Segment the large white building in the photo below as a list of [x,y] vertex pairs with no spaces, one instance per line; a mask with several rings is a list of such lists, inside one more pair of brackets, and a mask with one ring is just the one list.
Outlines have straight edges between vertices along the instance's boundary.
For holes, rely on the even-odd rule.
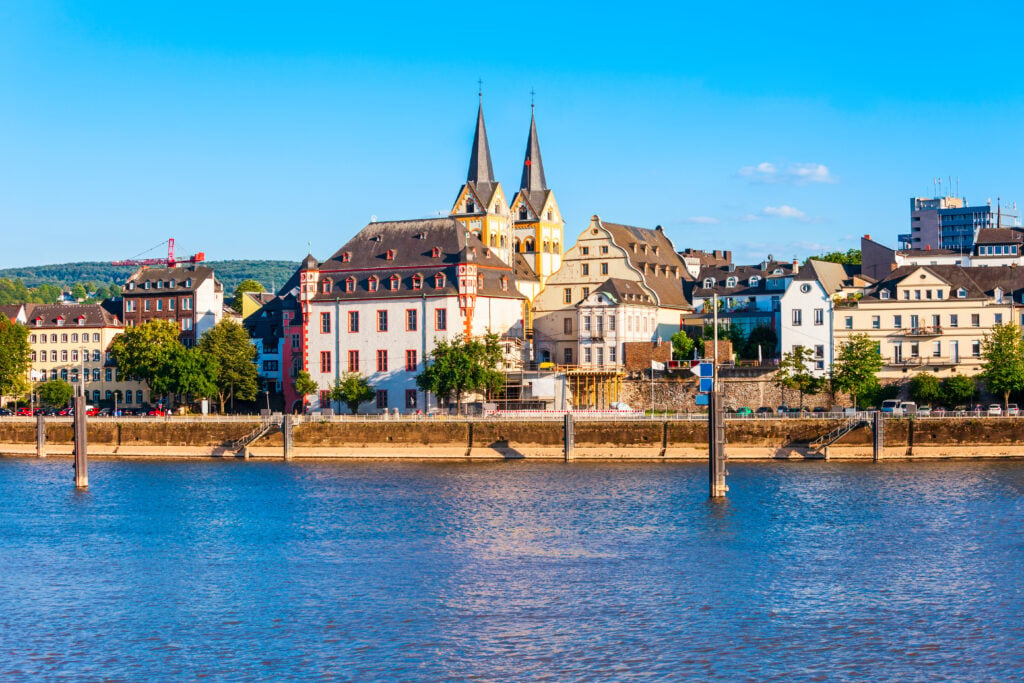
[[414,412],[435,407],[437,401],[417,389],[415,381],[437,340],[480,335],[491,332],[507,339],[522,340],[523,295],[518,291],[513,270],[491,249],[453,218],[370,223],[323,264],[308,256],[300,269],[299,298],[304,321],[302,346],[303,364],[321,390],[311,403],[311,409],[339,408],[328,401],[325,393],[347,372],[360,372],[377,391],[374,409]]

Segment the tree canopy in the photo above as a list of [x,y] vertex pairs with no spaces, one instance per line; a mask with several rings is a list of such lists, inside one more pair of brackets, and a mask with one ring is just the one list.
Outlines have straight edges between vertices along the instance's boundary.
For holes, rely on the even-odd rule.
[[233,398],[246,401],[255,399],[258,389],[258,375],[254,361],[257,353],[244,327],[233,319],[225,318],[201,337],[198,347],[216,364],[216,374],[214,380],[220,405],[220,412],[224,412],[226,403]]
[[242,281],[235,288],[232,301],[231,306],[235,311],[240,313],[242,310],[242,297],[245,292],[255,292],[260,293],[266,291],[264,287],[259,281],[250,278]]
[[671,336],[672,350],[673,358],[680,360],[687,360],[692,358],[695,346],[695,342],[683,330],[679,330]]
[[505,376],[498,369],[502,359],[501,349],[497,335],[490,333],[480,338],[464,337],[449,341],[439,339],[430,354],[430,361],[416,379],[417,386],[424,391],[429,391],[449,402],[453,397],[457,404],[457,410],[461,415],[463,394],[474,391],[495,392],[503,386]]
[[154,384],[171,354],[181,347],[178,328],[174,323],[163,320],[151,320],[140,326],[127,327],[124,332],[116,337],[111,344],[110,351],[118,366],[118,370],[123,376],[137,378],[146,382],[155,393],[164,394]]
[[0,398],[5,396],[20,397],[28,393],[29,387],[27,376],[30,366],[31,352],[28,340],[28,328],[12,322],[6,315],[0,314]]
[[835,251],[826,253],[818,256],[812,257],[815,260],[854,265],[858,265],[862,263],[862,255],[860,249],[850,249],[844,252],[842,251]]
[[790,352],[784,353],[779,363],[775,379],[775,383],[781,387],[798,391],[800,398],[800,407],[803,408],[803,398],[805,394],[813,395],[819,393],[823,385],[823,381],[812,373],[813,356],[811,350],[802,346],[794,346]]
[[307,396],[316,393],[319,388],[318,384],[314,381],[306,370],[301,370],[297,373],[293,386],[302,399],[303,408],[305,408],[305,400]]
[[151,388],[156,394],[177,394],[192,400],[217,397],[217,387],[215,383],[219,368],[215,359],[199,348],[187,349],[180,344],[169,349]]
[[1024,340],[1019,327],[1015,323],[1000,324],[993,325],[991,333],[985,335],[981,343],[983,363],[982,376],[990,392],[994,394],[1002,395],[1004,407],[1008,404],[1010,392],[1024,390]]
[[916,375],[911,379],[909,387],[910,397],[916,402],[923,405],[935,403],[940,400],[942,393],[939,380],[933,373],[923,372]]
[[951,409],[959,405],[965,405],[974,399],[977,391],[977,386],[974,379],[963,375],[954,375],[941,381],[941,390],[942,400],[946,402]]
[[849,393],[854,399],[855,408],[859,398],[872,395],[878,388],[877,374],[883,366],[877,343],[866,334],[861,333],[853,335],[842,344],[833,366],[832,384],[835,390]]
[[345,373],[342,378],[338,379],[328,394],[330,400],[344,403],[354,416],[357,412],[360,404],[372,400],[375,396],[375,391],[366,378],[356,372]]
[[57,379],[39,384],[36,388],[37,393],[41,402],[52,407],[60,407],[66,405],[74,395],[74,389],[72,385],[65,380]]

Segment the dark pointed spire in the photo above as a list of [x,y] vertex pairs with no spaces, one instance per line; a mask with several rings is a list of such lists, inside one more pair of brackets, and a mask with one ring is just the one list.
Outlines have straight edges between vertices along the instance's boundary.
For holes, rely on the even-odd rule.
[[531,113],[531,122],[525,157],[520,189],[530,192],[547,190],[541,155],[534,117]]
[[494,183],[494,176],[481,103],[478,109],[477,125],[474,137],[467,180],[468,182],[483,183]]

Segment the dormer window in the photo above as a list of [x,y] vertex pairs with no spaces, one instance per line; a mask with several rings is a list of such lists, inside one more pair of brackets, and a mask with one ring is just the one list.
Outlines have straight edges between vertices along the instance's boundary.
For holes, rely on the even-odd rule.
[[465,204],[466,208],[465,209],[466,213],[473,213],[475,210],[475,205],[472,199],[467,199]]
[[519,209],[519,220],[526,220],[528,217],[528,210],[524,203]]
[[377,291],[379,284],[379,278],[376,276],[371,276],[368,280],[367,285],[369,291]]
[[80,326],[84,326],[85,322],[85,317],[80,315],[77,319],[77,324]]
[[554,218],[553,211],[549,210],[548,209],[546,216],[548,221],[550,222],[554,220]]
[[62,326],[64,325],[64,321],[63,317],[57,317],[56,322],[57,326]]
[[737,286],[737,282],[738,282],[737,278],[735,276],[731,276],[727,278],[726,283],[726,287],[733,287]]
[[177,284],[175,279],[171,279],[173,280],[170,280],[169,285],[170,288],[175,288]]
[[436,289],[442,289],[445,285],[445,275],[442,273],[437,273],[434,278],[434,285]]
[[397,274],[393,274],[390,278],[389,283],[390,281],[390,287],[391,291],[397,291],[400,286],[400,278]]
[[184,286],[187,288],[191,288],[192,286],[192,281],[191,279],[187,279]]
[[158,289],[162,289],[163,287],[163,281],[157,281],[156,284],[156,288]]
[[42,323],[42,318],[36,318],[34,321],[36,327],[41,327]]
[[484,285],[484,276],[480,273],[477,278],[477,287],[478,289],[482,289]]
[[879,298],[883,300],[886,300],[890,299],[890,292],[884,289],[879,292]]
[[418,290],[422,289],[423,283],[423,275],[416,273],[412,278],[412,287],[414,290]]
[[707,289],[713,288],[715,284],[715,280],[712,278],[706,278],[703,282],[703,287]]
[[394,260],[396,251],[392,249],[388,249],[386,252],[385,256],[386,260]]
[[147,280],[144,284],[144,289],[149,290],[150,288],[150,284],[152,284],[148,281]]
[[432,258],[440,258],[441,254],[441,248],[436,246],[432,248]]
[[345,292],[350,293],[355,291],[355,278],[350,276],[345,281]]
[[347,263],[351,261],[351,256],[352,256],[351,252],[345,251],[347,252],[343,252],[341,256],[341,260],[343,263]]
[[321,282],[321,293],[326,294],[330,293],[332,287],[332,283],[330,279],[326,279]]
[[783,272],[781,268],[777,268],[772,271],[773,276],[774,275],[781,275],[784,273]]
[[133,290],[135,287],[135,283],[133,282],[129,282],[127,285],[127,289],[129,290]]
[[1003,291],[1001,287],[996,287],[994,291],[993,295],[995,302],[1000,304],[1003,303]]
[[967,297],[967,292],[966,288],[957,288],[957,298],[958,298],[962,299]]
[[502,275],[500,280],[500,284],[502,291],[508,291],[508,275]]

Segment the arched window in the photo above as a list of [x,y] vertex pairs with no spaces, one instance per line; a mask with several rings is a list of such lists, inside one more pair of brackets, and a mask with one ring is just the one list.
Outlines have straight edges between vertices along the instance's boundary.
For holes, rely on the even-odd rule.
[[466,199],[465,209],[466,213],[473,213],[475,210],[475,205],[472,199]]
[[715,280],[712,278],[706,278],[703,282],[703,286],[706,290],[707,289],[713,288],[715,284]]
[[726,287],[735,287],[737,284],[737,279],[735,276],[731,276],[727,278],[726,283]]
[[513,243],[515,252],[522,252],[522,244],[520,239],[519,238],[515,238]]
[[489,236],[489,244],[492,248],[497,246],[497,237],[494,233]]
[[560,242],[558,241],[554,241],[553,243],[553,247],[552,252],[558,254],[562,253],[561,252],[560,247]]
[[345,291],[350,293],[355,291],[355,278],[350,276],[350,277],[346,278],[345,283]]
[[414,290],[418,290],[422,289],[423,283],[423,276],[418,273],[412,276],[412,287]]
[[526,220],[528,217],[528,210],[525,204],[521,204],[519,208],[519,220]]
[[434,284],[435,288],[440,289],[445,286],[445,275],[442,273],[437,273],[434,277]]
[[548,240],[544,240],[543,243],[543,252],[548,254],[549,250],[549,244]]
[[393,291],[397,291],[400,286],[400,278],[397,274],[393,274],[390,278],[390,289]]
[[377,291],[379,284],[379,278],[375,275],[368,278],[368,291]]
[[531,253],[535,251],[535,243],[533,238],[527,237],[524,242],[524,247],[523,251],[526,253]]
[[749,278],[749,286],[752,287],[757,287],[759,284],[761,280],[760,276],[753,276]]

